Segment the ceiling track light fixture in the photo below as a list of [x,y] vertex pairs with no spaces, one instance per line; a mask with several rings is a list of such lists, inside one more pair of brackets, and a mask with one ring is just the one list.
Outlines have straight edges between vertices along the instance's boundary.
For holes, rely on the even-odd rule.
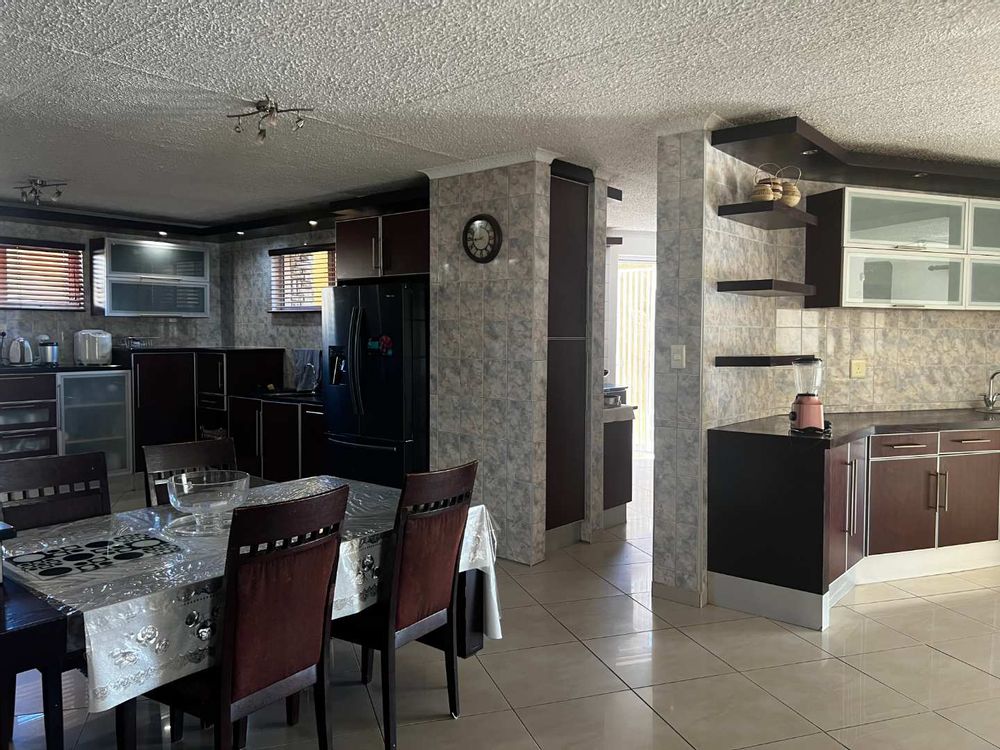
[[267,138],[267,130],[277,128],[280,114],[294,113],[296,117],[292,124],[292,131],[296,132],[302,128],[305,123],[302,113],[312,112],[315,108],[309,107],[292,107],[282,108],[268,95],[252,103],[253,109],[239,113],[225,115],[228,118],[237,120],[233,130],[237,133],[243,133],[242,119],[257,117],[257,132],[254,140],[261,145]]
[[[19,190],[21,201],[25,203],[31,203],[36,206],[40,206],[43,200],[47,200],[53,203],[57,203],[64,193],[60,188],[67,185],[67,181],[52,181],[34,177],[27,177],[27,184],[14,186],[14,190]],[[56,188],[53,192],[47,195],[46,191],[51,188]]]

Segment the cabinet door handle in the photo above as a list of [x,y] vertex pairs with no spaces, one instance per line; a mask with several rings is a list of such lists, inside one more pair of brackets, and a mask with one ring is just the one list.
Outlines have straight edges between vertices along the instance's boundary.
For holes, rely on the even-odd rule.
[[935,485],[934,496],[934,504],[927,506],[932,509],[938,510],[940,506],[940,480],[941,474],[938,472],[934,472],[930,475],[934,478]]
[[928,446],[926,444],[906,443],[900,444],[890,444],[889,447],[893,449],[910,449],[925,448]]
[[312,410],[307,410],[304,413],[308,415],[323,416],[325,412]]
[[849,499],[850,515],[849,535],[854,536],[857,531],[857,487],[858,465],[857,459],[852,459],[851,464],[850,495]]
[[219,392],[224,392],[223,383],[222,368],[222,364],[221,360],[217,362],[217,377]]
[[851,492],[853,472],[853,461],[848,461],[845,465],[847,472],[847,485],[845,501],[845,515],[844,532],[850,534],[851,530]]
[[141,408],[141,391],[140,387],[141,383],[140,372],[140,364],[137,359],[134,363],[134,376],[136,399],[136,409]]
[[961,439],[957,441],[960,444],[979,444],[990,443],[992,439],[986,438],[981,438],[977,439]]
[[943,472],[944,482],[944,504],[943,508],[946,513],[949,509],[949,487],[950,483],[949,478],[949,472]]
[[378,270],[377,258],[376,241],[376,237],[373,236],[371,241],[372,253],[372,266],[373,270]]
[[261,457],[261,412],[257,411],[255,414],[255,448],[257,457]]

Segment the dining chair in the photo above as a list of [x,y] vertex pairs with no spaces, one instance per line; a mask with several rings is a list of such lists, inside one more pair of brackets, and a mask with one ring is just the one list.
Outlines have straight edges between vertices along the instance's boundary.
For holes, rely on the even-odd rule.
[[266,505],[238,507],[233,513],[226,559],[222,634],[217,650],[222,663],[146,693],[148,698],[170,706],[172,743],[183,738],[183,713],[214,722],[216,750],[246,746],[247,716],[261,708],[313,687],[319,749],[327,750],[331,742],[326,702],[330,617],[340,540],[339,532],[349,495],[346,485],[332,491],[300,499]]
[[143,446],[145,461],[145,493],[147,507],[169,503],[167,491],[167,481],[171,476],[185,472],[211,469],[230,470],[238,469],[233,439],[227,438],[168,444]]
[[387,551],[380,568],[390,573],[381,577],[378,603],[359,613],[332,620],[331,636],[362,646],[362,682],[370,683],[373,670],[373,651],[380,652],[384,742],[386,750],[394,750],[397,742],[395,659],[397,649],[414,640],[433,639],[444,644],[446,675],[451,716],[456,719],[460,713],[457,679],[457,589],[459,559],[478,465],[475,461],[455,468],[405,476],[394,528],[385,541]]
[[[65,456],[50,456],[0,461],[0,520],[20,531],[110,514],[110,494],[104,453],[97,452]],[[14,715],[13,697],[15,692],[16,674],[5,674],[0,689],[7,698],[2,702],[5,716],[0,717],[0,748],[6,749],[11,739]],[[45,713],[61,710],[61,686],[52,674],[46,672],[43,676],[43,691],[46,697]],[[60,655],[57,673],[86,668],[86,651],[81,650]],[[65,648],[65,641],[59,648]]]

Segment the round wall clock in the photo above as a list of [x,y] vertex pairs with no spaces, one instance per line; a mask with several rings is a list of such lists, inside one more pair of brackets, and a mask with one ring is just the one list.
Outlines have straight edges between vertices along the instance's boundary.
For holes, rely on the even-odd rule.
[[493,216],[486,214],[478,214],[469,219],[465,226],[463,233],[463,243],[464,249],[469,258],[478,263],[488,263],[498,256],[502,243],[502,233],[499,223]]

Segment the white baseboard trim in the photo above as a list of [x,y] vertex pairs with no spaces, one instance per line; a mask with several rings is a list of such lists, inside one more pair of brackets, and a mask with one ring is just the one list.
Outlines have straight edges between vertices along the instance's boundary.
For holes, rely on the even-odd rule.
[[989,541],[940,548],[874,555],[865,557],[848,572],[854,574],[854,585],[889,581],[908,578],[948,573],[1000,565],[1000,541]]
[[681,588],[660,583],[654,581],[652,585],[651,595],[655,597],[694,607],[702,607],[706,602],[703,600],[701,592]]
[[603,528],[606,529],[610,527],[621,525],[626,523],[627,519],[627,503],[623,504],[603,511]]
[[545,548],[547,552],[564,548],[581,541],[581,522],[577,521],[569,524],[546,531]]
[[751,613],[818,630],[824,629],[829,623],[829,605],[828,596],[820,595],[719,573],[708,572],[708,595],[709,603],[722,607]]

